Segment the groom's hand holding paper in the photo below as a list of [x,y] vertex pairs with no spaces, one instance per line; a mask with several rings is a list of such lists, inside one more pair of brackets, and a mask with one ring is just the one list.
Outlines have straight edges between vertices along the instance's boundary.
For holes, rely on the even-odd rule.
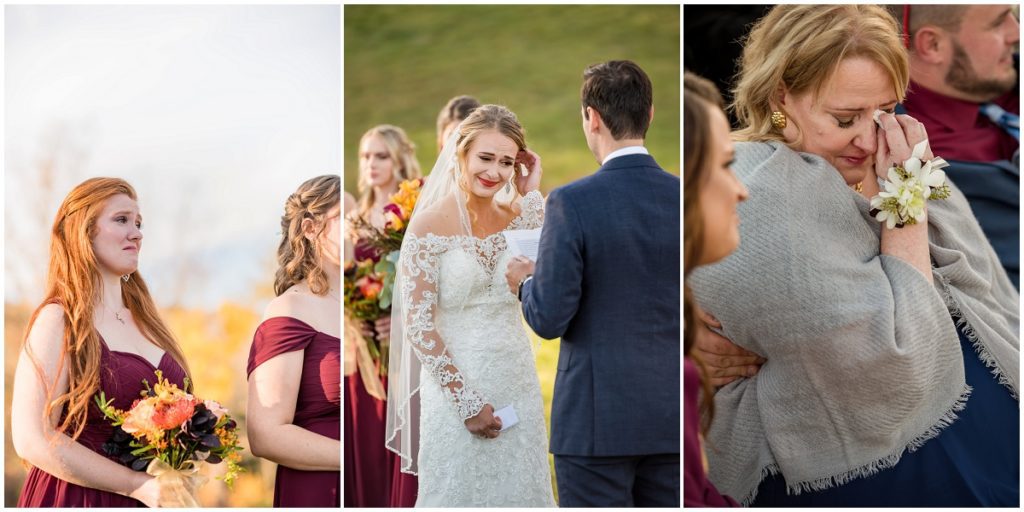
[[534,261],[523,255],[517,255],[512,258],[507,267],[506,274],[506,279],[510,292],[513,295],[518,297],[519,293],[519,288],[526,277],[533,274],[535,266]]
[[536,261],[538,255],[540,236],[542,228],[528,230],[513,230],[505,231],[503,234],[506,239],[509,251],[513,257],[523,256],[532,261]]

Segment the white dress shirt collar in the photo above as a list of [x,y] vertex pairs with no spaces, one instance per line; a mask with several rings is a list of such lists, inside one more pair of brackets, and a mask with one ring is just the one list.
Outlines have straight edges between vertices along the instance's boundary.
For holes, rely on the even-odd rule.
[[639,154],[649,155],[648,149],[643,146],[628,146],[616,150],[607,155],[602,162],[602,166],[606,164],[611,160],[615,158],[628,155]]

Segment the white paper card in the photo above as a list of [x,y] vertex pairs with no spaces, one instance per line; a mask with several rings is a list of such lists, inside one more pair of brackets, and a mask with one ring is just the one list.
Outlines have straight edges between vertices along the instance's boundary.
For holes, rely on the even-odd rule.
[[507,241],[509,250],[513,257],[518,256],[525,256],[536,263],[538,253],[541,228],[529,230],[515,230],[505,231],[504,235]]
[[502,425],[501,431],[505,431],[518,423],[519,421],[513,406],[511,405],[506,406],[499,410],[495,411],[494,416],[495,416],[501,419]]

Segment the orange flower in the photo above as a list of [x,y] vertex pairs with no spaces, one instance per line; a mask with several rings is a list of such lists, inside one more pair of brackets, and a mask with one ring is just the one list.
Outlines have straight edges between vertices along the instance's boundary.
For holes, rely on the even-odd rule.
[[156,427],[162,430],[168,430],[179,427],[186,421],[191,418],[194,412],[195,401],[187,398],[180,398],[170,401],[161,401],[156,405],[153,416],[153,422]]
[[418,199],[420,192],[420,188],[422,184],[422,180],[418,179],[402,181],[399,185],[399,191],[394,194],[390,197],[390,201],[401,209],[403,221],[407,221]]
[[365,276],[356,281],[356,283],[364,297],[371,300],[376,298],[383,288],[383,284],[380,280],[376,279],[371,276]]

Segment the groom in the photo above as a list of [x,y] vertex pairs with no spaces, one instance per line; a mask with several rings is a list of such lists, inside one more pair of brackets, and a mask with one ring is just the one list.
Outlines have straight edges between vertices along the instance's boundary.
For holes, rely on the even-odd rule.
[[562,507],[619,506],[679,507],[680,303],[679,178],[661,169],[642,144],[653,115],[651,82],[642,69],[631,61],[610,61],[586,68],[582,90],[582,126],[588,145],[601,167],[592,175],[551,191],[547,201],[537,263],[519,256],[508,265],[506,278],[512,291],[520,298],[525,319],[537,334],[548,339],[562,337],[552,408],[550,450],[554,455],[559,500]]

